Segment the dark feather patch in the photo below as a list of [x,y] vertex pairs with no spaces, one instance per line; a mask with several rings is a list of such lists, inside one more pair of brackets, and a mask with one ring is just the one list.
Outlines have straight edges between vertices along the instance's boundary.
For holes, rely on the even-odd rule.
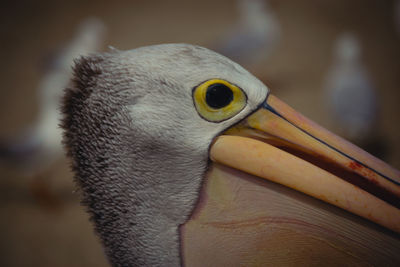
[[75,175],[75,179],[78,185],[82,190],[82,203],[87,207],[92,219],[95,223],[96,231],[100,234],[110,260],[115,266],[126,266],[138,261],[132,253],[130,247],[136,244],[121,241],[134,239],[126,236],[130,232],[126,228],[131,224],[127,215],[128,211],[132,213],[135,205],[132,205],[132,198],[126,195],[129,185],[128,181],[131,177],[121,171],[128,165],[120,154],[126,152],[127,147],[123,140],[130,130],[130,118],[123,109],[126,98],[117,92],[120,84],[117,73],[112,74],[115,78],[109,81],[107,77],[112,75],[104,69],[112,69],[112,61],[108,60],[108,54],[80,58],[75,62],[73,83],[66,91],[63,101],[62,110],[64,117],[61,125],[64,130],[64,137],[63,142],[69,156],[72,160],[71,164]]

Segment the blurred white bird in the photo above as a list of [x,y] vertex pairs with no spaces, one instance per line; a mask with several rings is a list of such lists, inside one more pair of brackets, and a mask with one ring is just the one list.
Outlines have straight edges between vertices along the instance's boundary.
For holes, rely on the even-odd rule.
[[214,50],[244,65],[249,65],[256,64],[266,59],[275,48],[280,38],[280,26],[275,16],[268,5],[267,1],[259,0],[237,0],[237,4],[239,12],[239,19],[236,25],[226,34],[223,37],[219,44],[214,47]]
[[334,116],[337,123],[342,129],[344,135],[355,142],[361,143],[372,136],[377,119],[378,100],[376,91],[368,73],[361,62],[361,50],[360,45],[355,36],[349,33],[345,33],[338,37],[334,50],[334,63],[327,77],[327,83],[325,89],[325,99],[328,107]]
[[36,121],[13,140],[1,141],[0,148],[0,159],[7,162],[16,164],[24,171],[33,172],[44,167],[48,166],[63,155],[62,144],[61,146],[62,133],[58,125],[60,117],[60,113],[59,106],[63,91],[68,84],[72,74],[71,66],[76,57],[98,51],[104,43],[105,28],[104,24],[98,19],[94,18],[90,18],[83,21],[79,26],[76,34],[72,41],[64,47],[58,55],[54,58],[39,85],[37,90],[39,107],[39,112]]

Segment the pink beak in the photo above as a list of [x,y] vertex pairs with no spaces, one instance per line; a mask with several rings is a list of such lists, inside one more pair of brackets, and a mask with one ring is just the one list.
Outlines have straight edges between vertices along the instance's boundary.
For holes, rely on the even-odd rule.
[[239,124],[228,130],[216,139],[210,149],[210,158],[214,161],[248,173],[289,187],[358,215],[400,234],[400,172],[352,144],[335,135],[301,115],[272,95],[270,94],[262,107]]

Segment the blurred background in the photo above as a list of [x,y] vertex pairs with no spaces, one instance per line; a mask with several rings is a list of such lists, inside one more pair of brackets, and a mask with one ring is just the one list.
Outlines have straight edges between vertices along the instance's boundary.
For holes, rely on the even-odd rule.
[[263,81],[277,96],[296,109],[323,126],[357,144],[395,167],[400,169],[400,2],[373,0],[313,0],[299,1],[277,0],[221,0],[183,1],[13,1],[5,0],[0,10],[0,69],[1,91],[0,110],[0,266],[108,266],[100,244],[79,201],[79,193],[75,192],[72,176],[60,145],[60,131],[57,127],[59,99],[70,77],[73,58],[94,51],[106,51],[109,46],[124,50],[152,44],[181,42],[201,45],[219,52],[237,61]]

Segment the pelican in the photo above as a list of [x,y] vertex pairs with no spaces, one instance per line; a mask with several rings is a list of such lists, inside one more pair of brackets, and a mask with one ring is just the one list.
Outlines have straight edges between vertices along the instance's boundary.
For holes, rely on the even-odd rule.
[[116,266],[220,266],[341,265],[367,265],[398,266],[400,262],[400,172],[313,123],[276,98],[265,85],[240,66],[223,56],[202,47],[184,44],[164,44],[138,48],[130,51],[115,50],[83,57],[76,61],[73,81],[65,93],[62,110],[63,114],[64,143],[85,205],[103,244],[110,263]]

